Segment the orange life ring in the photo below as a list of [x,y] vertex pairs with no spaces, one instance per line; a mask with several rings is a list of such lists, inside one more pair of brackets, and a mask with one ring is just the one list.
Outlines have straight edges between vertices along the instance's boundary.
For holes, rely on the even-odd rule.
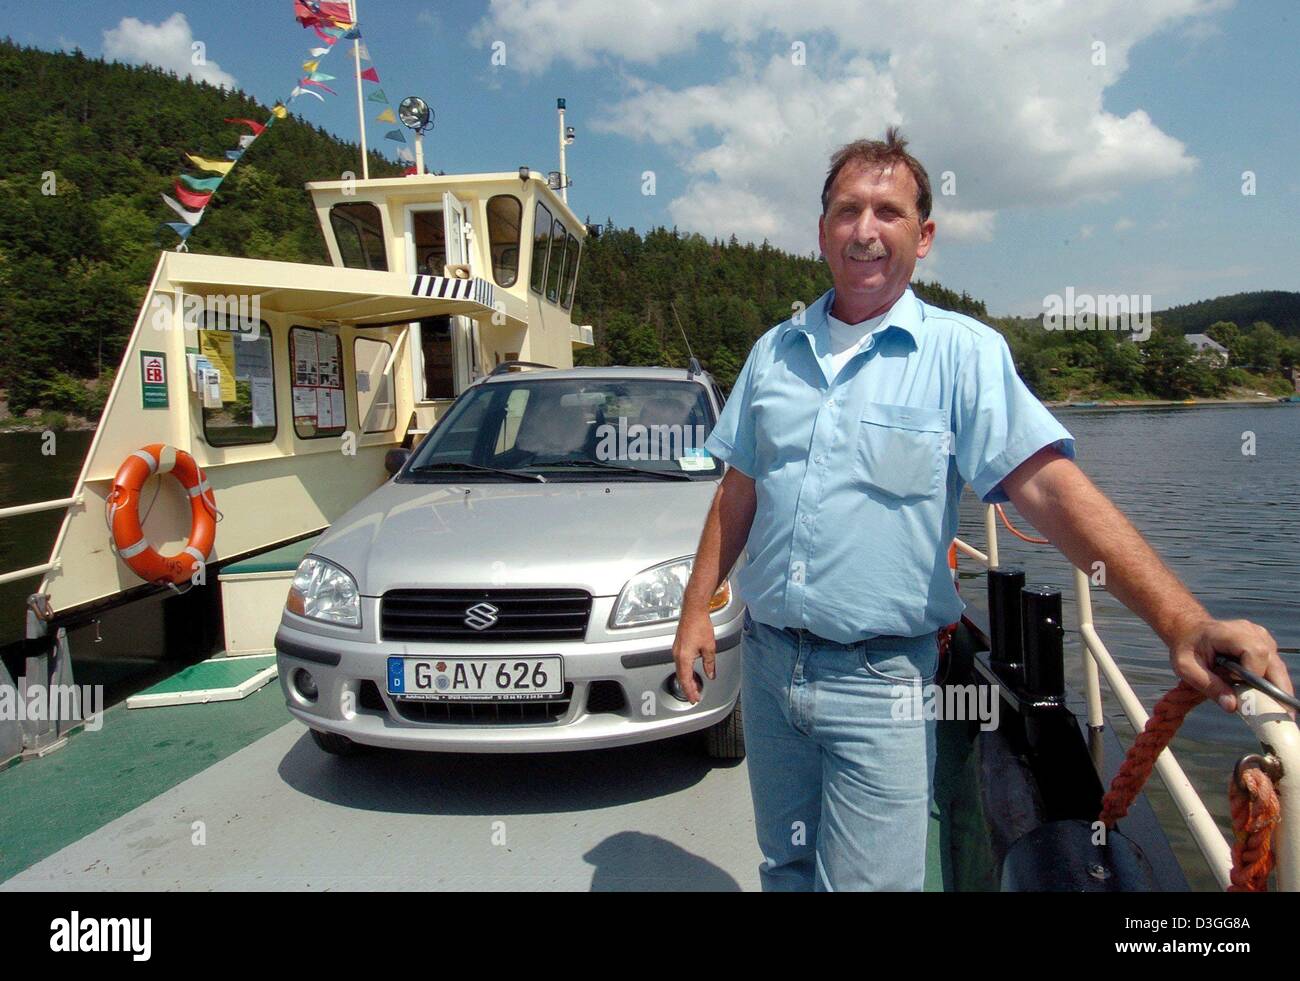
[[[190,454],[165,444],[151,444],[131,454],[122,464],[116,474],[108,501],[108,518],[117,554],[136,574],[146,581],[178,584],[191,578],[195,569],[207,560],[215,541],[217,511],[214,495],[204,473]],[[170,473],[180,481],[190,497],[192,526],[186,546],[174,556],[164,556],[152,547],[142,531],[140,512],[141,489],[151,475]]]

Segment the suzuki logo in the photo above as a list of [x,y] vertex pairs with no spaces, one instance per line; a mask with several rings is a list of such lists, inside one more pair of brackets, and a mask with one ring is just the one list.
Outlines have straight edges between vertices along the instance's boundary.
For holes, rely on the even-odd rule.
[[498,621],[498,607],[486,602],[482,602],[469,607],[466,611],[466,615],[463,621],[467,626],[480,631],[495,625]]

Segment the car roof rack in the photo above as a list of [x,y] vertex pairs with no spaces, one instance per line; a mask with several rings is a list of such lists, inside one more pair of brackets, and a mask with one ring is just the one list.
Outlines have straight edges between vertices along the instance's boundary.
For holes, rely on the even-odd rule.
[[522,368],[526,367],[530,368],[555,369],[557,366],[541,363],[518,360],[511,360],[502,362],[494,367],[488,376],[491,377],[509,372],[517,368]]

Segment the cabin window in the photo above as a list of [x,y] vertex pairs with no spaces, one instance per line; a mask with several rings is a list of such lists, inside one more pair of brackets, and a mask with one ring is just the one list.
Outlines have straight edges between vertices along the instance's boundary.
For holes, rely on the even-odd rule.
[[330,211],[330,220],[344,267],[387,271],[388,267],[381,216],[378,207],[369,203],[350,203],[334,205]]
[[207,405],[202,408],[203,436],[208,445],[216,447],[265,443],[275,440],[277,429],[276,406],[271,332],[265,321],[259,321],[257,331],[245,331],[223,324],[219,327],[205,315],[204,326],[198,332],[200,349],[197,356],[220,373],[220,406]]
[[550,247],[552,219],[549,210],[539,202],[536,207],[534,227],[534,236],[531,263],[530,285],[532,290],[538,294],[542,293],[546,275],[547,259]]
[[550,251],[552,258],[548,268],[546,282],[547,282],[546,297],[551,302],[559,302],[560,284],[563,277],[565,261],[565,242],[567,233],[564,224],[558,219],[554,219],[552,227]]
[[455,354],[452,330],[452,320],[450,316],[440,316],[420,321],[420,338],[424,379],[424,400],[451,399],[455,397]]
[[567,236],[561,293],[562,307],[567,310],[572,306],[576,282],[576,278],[581,245],[573,234]]
[[338,337],[318,329],[296,326],[290,330],[290,355],[292,367],[292,404],[295,432],[301,440],[339,435],[347,429],[347,423],[344,396],[342,355]]
[[498,286],[507,287],[514,285],[518,276],[519,250],[521,231],[522,203],[512,195],[497,195],[488,200],[487,217],[489,241],[494,279]]
[[389,432],[395,427],[396,413],[393,378],[394,361],[392,344],[359,336],[354,342],[354,357],[358,413],[363,433]]
[[448,261],[447,254],[446,232],[442,208],[431,208],[413,209],[409,212],[417,273],[442,277],[445,273],[445,267]]

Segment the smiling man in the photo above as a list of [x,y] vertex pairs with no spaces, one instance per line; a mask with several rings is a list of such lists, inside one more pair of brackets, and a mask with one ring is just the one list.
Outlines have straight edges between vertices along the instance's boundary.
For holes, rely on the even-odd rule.
[[935,721],[893,718],[896,687],[928,683],[938,668],[937,630],[957,620],[962,610],[945,561],[965,483],[986,503],[1009,501],[1079,568],[1105,562],[1109,591],[1143,618],[1168,646],[1174,672],[1229,710],[1237,707],[1230,687],[1209,670],[1217,650],[1293,691],[1268,631],[1246,621],[1217,621],[1195,600],[1131,525],[1073,463],[1074,439],[1020,381],[1002,335],[969,317],[922,303],[908,287],[916,262],[928,254],[935,236],[928,176],[893,128],[883,141],[857,141],[834,154],[824,188],[818,238],[835,286],[800,315],[763,334],[751,351],[705,449],[730,464],[705,523],[673,647],[678,676],[692,702],[698,700],[694,663],[715,678],[715,646],[708,602],[745,548],[749,560],[734,583],[747,608],[742,644],[744,728],[764,890],[921,889],[924,879],[928,809],[934,765]]

